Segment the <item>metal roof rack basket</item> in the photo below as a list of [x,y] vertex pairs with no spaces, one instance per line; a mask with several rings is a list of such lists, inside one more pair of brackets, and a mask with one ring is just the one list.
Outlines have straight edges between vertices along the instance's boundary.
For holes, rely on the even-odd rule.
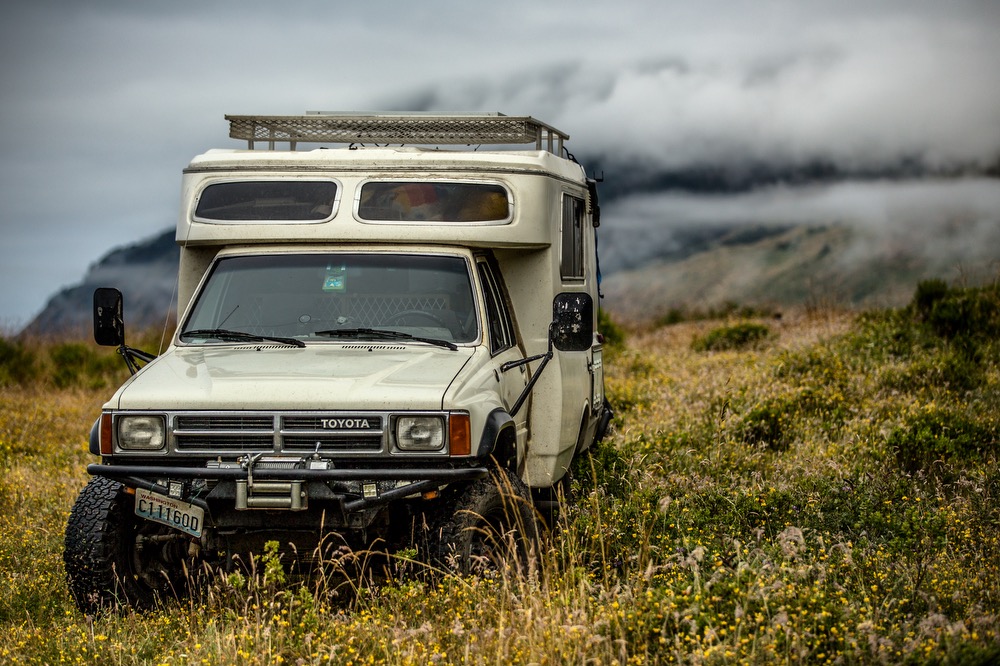
[[545,150],[560,155],[568,135],[531,117],[506,116],[500,113],[448,115],[422,114],[360,114],[321,112],[311,112],[298,116],[224,116],[230,123],[230,138],[247,140],[250,150],[259,141],[266,141],[272,151],[277,143],[286,143],[295,151],[297,143],[317,143],[439,145],[501,145],[534,143],[537,150]]

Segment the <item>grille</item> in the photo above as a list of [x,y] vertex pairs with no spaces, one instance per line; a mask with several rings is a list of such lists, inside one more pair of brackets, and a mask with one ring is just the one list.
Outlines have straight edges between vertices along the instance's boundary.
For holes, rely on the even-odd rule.
[[274,439],[272,435],[251,435],[222,433],[211,435],[180,433],[175,432],[175,441],[178,449],[249,450],[272,450]]
[[377,452],[382,450],[386,439],[384,425],[387,421],[386,414],[362,414],[340,413],[296,414],[184,414],[174,416],[172,434],[176,450],[268,452],[286,450],[296,451]]
[[178,415],[174,420],[173,434],[176,447],[180,449],[249,450],[272,450],[274,445],[274,418],[269,415],[199,415]]
[[175,421],[176,430],[273,430],[273,416],[246,416],[238,415],[236,416],[178,416]]
[[[315,430],[320,429],[361,430],[381,433],[382,421],[381,417],[368,415],[339,415],[333,418],[323,415],[310,415],[306,416],[282,416],[282,425],[284,430]],[[331,427],[330,421],[339,422],[339,427]]]
[[282,440],[285,449],[306,450],[380,450],[384,439],[383,422],[381,416],[363,415],[343,415],[332,418],[320,415],[308,415],[304,416],[286,416],[282,418]]
[[298,435],[294,436],[284,436],[284,450],[311,451],[317,450],[321,451],[338,450],[342,451],[353,450],[381,450],[381,438],[360,439],[356,438],[336,438],[328,436],[317,436]]

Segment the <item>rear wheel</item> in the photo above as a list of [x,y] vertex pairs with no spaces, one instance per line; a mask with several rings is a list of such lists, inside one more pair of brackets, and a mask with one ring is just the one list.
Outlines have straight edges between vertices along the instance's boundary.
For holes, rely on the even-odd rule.
[[519,477],[500,472],[474,482],[458,493],[449,504],[436,532],[436,559],[438,564],[450,570],[465,574],[508,568],[524,569],[535,553],[538,542],[538,528],[530,491]]
[[187,556],[188,538],[174,530],[143,520],[134,515],[134,496],[119,482],[98,475],[82,490],[71,512],[65,533],[64,562],[71,594],[78,608],[85,613],[131,608],[144,609],[154,606],[163,596],[177,596],[183,592],[186,582],[184,561]]

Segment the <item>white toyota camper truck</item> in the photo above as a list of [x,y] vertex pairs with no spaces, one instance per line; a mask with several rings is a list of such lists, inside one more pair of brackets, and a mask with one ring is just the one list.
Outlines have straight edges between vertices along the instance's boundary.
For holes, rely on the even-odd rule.
[[184,572],[203,562],[223,566],[233,554],[258,552],[268,540],[293,545],[299,555],[323,548],[333,534],[349,543],[415,544],[433,561],[467,571],[492,555],[511,529],[530,536],[535,516],[532,504],[562,481],[575,456],[603,436],[612,413],[604,397],[601,335],[596,330],[599,275],[595,231],[599,221],[596,184],[564,148],[568,135],[532,118],[487,114],[457,115],[312,113],[301,116],[228,116],[231,137],[248,141],[247,149],[209,150],[185,168],[176,238],[180,248],[177,329],[168,348],[155,358],[125,345],[121,292],[110,288],[95,292],[95,338],[118,348],[134,373],[104,406],[90,436],[90,450],[98,458],[68,520],[64,555],[71,593],[85,613],[115,605],[146,607],[184,587]]

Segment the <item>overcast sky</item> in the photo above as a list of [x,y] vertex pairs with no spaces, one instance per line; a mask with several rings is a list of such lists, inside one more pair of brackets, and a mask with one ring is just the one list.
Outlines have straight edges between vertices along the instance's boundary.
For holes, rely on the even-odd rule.
[[[310,110],[379,110],[493,111],[537,117],[571,134],[570,149],[578,155],[618,155],[637,167],[668,169],[747,162],[792,165],[819,160],[850,170],[876,170],[909,159],[934,167],[996,164],[1000,153],[1000,3],[994,0],[813,2],[678,0],[542,2],[534,0],[495,2],[392,1],[172,2],[35,0],[5,4],[0,11],[0,222],[4,231],[0,255],[0,332],[25,324],[55,291],[79,281],[88,267],[112,248],[151,236],[175,224],[181,170],[194,155],[212,147],[242,147],[228,137],[224,114],[295,114]],[[756,199],[744,197],[745,209],[700,197],[669,209],[697,220],[716,215],[751,216]],[[817,200],[832,218],[839,216],[837,197],[814,192],[816,199],[795,195],[777,205],[770,196],[759,214],[795,218],[795,206]],[[1000,225],[999,181],[976,181],[976,215]],[[624,223],[671,224],[634,201],[620,211],[647,210]],[[915,193],[917,204],[933,192],[937,201],[953,194],[945,187]],[[857,215],[857,190],[848,190],[846,214]],[[880,207],[877,191],[864,190],[868,209]]]

